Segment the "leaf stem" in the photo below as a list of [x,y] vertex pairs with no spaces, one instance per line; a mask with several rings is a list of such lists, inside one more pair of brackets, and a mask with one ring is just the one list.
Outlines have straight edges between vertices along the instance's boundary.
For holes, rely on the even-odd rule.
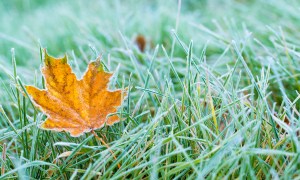
[[[111,153],[115,160],[117,160],[117,159],[114,153],[111,149],[109,145],[100,137],[98,136],[94,130],[91,131],[91,132],[95,137],[97,140],[101,141],[101,143],[103,143],[107,148],[108,150],[109,148],[110,153]],[[121,166],[118,162],[118,167],[120,170]]]

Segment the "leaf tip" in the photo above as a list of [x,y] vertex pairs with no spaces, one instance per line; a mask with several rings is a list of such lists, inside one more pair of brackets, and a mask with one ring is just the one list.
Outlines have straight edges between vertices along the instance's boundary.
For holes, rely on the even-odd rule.
[[101,58],[99,55],[95,61],[91,63],[94,67],[95,65],[95,69],[96,68],[98,72],[103,72],[104,70],[103,64],[101,62]]
[[46,66],[52,65],[55,60],[59,60],[63,63],[67,63],[68,57],[67,59],[67,54],[65,53],[63,58],[55,58],[49,55],[46,49],[46,48],[43,49],[44,53],[44,61]]

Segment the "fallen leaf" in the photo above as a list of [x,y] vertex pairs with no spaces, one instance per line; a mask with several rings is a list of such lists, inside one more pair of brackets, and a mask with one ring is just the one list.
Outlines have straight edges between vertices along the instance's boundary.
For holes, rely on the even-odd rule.
[[146,45],[146,38],[142,35],[138,35],[137,37],[136,35],[135,42],[137,46],[141,52],[144,52]]
[[117,109],[122,104],[122,90],[118,89],[118,90],[111,91],[107,89],[107,85],[112,74],[104,71],[104,70],[99,58],[88,65],[88,68],[82,79],[78,80],[67,62],[67,57],[60,58],[56,58],[49,56],[45,49],[44,54],[44,62],[45,64],[42,70],[45,80],[46,89],[42,89],[42,90],[32,86],[26,86],[26,90],[31,97],[35,105],[41,109],[47,116],[47,120],[42,123],[41,128],[51,130],[68,132],[74,137],[79,136],[86,132],[89,132],[104,126],[104,124],[111,125],[119,121],[119,117],[115,114],[108,117],[109,114],[116,113]]

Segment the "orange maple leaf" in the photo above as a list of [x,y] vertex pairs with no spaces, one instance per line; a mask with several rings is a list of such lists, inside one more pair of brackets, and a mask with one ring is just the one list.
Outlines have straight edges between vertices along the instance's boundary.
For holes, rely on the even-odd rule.
[[61,131],[67,131],[74,137],[82,135],[83,133],[93,131],[104,126],[104,124],[111,125],[119,121],[119,117],[115,114],[108,117],[108,114],[115,113],[122,102],[122,90],[118,89],[118,90],[111,91],[107,89],[107,85],[112,74],[112,73],[105,72],[99,58],[97,60],[90,63],[87,70],[82,79],[78,80],[67,62],[67,57],[59,58],[50,57],[45,50],[44,59],[45,64],[42,70],[45,80],[46,89],[41,90],[32,86],[26,86],[26,90],[31,97],[35,105],[41,109],[47,116],[47,119],[42,123],[41,128],[50,130]]

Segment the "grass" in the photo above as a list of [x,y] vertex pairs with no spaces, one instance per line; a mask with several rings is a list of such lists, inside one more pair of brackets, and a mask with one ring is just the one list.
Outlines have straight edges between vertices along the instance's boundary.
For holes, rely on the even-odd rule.
[[[218,1],[151,1],[78,1],[20,1],[0,1],[0,105],[0,130],[1,178],[20,179],[174,179],[233,179],[238,178],[261,179],[300,179],[300,149],[299,96],[300,85],[299,76],[300,42],[298,14],[300,3],[296,1],[248,1],[240,0]],[[43,64],[39,47],[46,47],[52,56],[61,56],[66,52],[71,65],[78,76],[82,75],[89,61],[102,54],[103,62],[110,71],[116,71],[110,87],[129,87],[129,96],[120,111],[123,121],[112,126],[100,129],[95,132],[111,146],[109,150],[89,132],[76,139],[63,132],[59,133],[39,129],[40,124],[46,117],[32,105],[23,87],[28,84],[43,87],[43,80],[39,68]],[[140,33],[147,38],[147,46],[145,52],[141,52],[134,42],[134,37]],[[115,160],[110,150],[116,155]]]

